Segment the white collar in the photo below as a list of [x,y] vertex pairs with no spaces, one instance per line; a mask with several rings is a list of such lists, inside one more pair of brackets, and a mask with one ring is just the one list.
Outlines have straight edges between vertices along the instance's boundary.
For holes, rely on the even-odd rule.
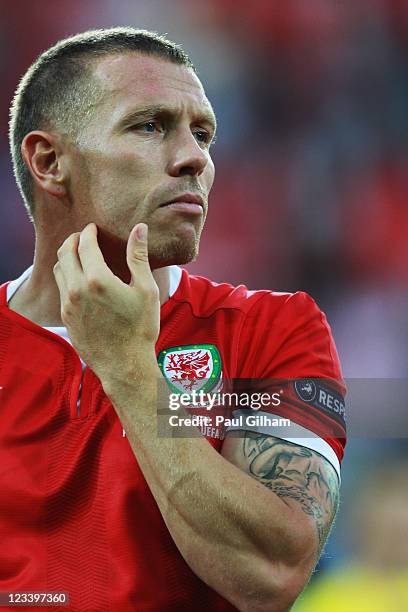
[[[30,277],[32,271],[33,265],[32,265],[27,269],[16,279],[10,282],[7,287],[7,304],[11,299],[12,297],[23,283]],[[178,288],[180,283],[182,274],[182,269],[178,266],[174,265],[169,267],[169,297],[172,297]]]
[[[7,287],[7,304],[11,299],[12,297],[21,286],[30,276],[32,271],[33,265],[32,265],[27,269],[18,278],[10,282]],[[169,297],[173,296],[179,286],[182,275],[182,268],[175,265],[173,266],[169,266]],[[67,341],[71,343],[68,333],[65,327],[48,327],[44,326],[44,328],[62,337]]]

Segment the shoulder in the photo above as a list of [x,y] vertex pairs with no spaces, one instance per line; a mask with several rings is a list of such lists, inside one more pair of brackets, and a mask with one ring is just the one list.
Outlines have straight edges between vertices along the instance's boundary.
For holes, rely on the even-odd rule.
[[[237,339],[241,376],[254,376],[254,368],[256,363],[259,377],[267,375],[290,377],[314,376],[342,378],[339,360],[331,329],[323,312],[312,297],[304,291],[290,292],[281,292],[270,290],[250,290],[244,285],[235,286],[228,283],[218,283],[204,277],[190,274],[184,269],[178,290],[173,297],[177,302],[188,303],[194,316],[198,318],[208,318],[224,310],[223,325],[229,325]],[[238,321],[234,314],[238,313]]]
[[325,314],[310,295],[302,291],[291,293],[279,293],[266,291],[262,297],[256,301],[248,312],[241,330],[239,346],[242,357],[243,372],[253,371],[256,363],[257,376],[261,378],[266,376],[290,378],[311,377],[329,378],[342,381],[342,376],[339,358],[332,331]]
[[208,316],[221,309],[229,309],[241,311],[243,315],[258,317],[261,313],[269,317],[277,314],[286,303],[294,299],[294,303],[300,307],[300,302],[307,301],[314,303],[311,298],[302,292],[295,293],[279,292],[264,289],[260,290],[250,290],[243,284],[235,286],[229,283],[219,283],[202,276],[189,274],[184,268],[179,290],[174,296],[175,301],[189,302],[196,316]]
[[208,317],[212,315],[218,310],[235,310],[241,313],[248,331],[255,328],[258,334],[264,329],[270,329],[272,325],[275,332],[293,331],[298,328],[305,329],[312,327],[318,327],[331,337],[331,331],[324,313],[310,295],[304,291],[288,292],[281,292],[270,289],[250,290],[244,284],[235,286],[228,283],[218,283],[202,276],[191,275],[184,268],[181,285],[183,289],[176,298],[180,301],[188,301],[195,316],[200,317]]

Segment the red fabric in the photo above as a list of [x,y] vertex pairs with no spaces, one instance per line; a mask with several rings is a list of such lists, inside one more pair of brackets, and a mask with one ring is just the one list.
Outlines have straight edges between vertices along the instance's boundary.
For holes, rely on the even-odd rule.
[[291,389],[290,380],[296,378],[323,379],[325,385],[344,397],[346,391],[341,371],[338,355],[327,319],[310,296],[302,291],[292,294],[266,292],[265,296],[255,304],[246,318],[240,342],[241,365],[237,373],[238,378],[270,379],[271,383],[270,393],[284,386],[281,406],[262,409],[289,419],[313,432],[331,445],[341,463],[346,441],[346,433],[343,425],[329,415],[297,398]]
[[[235,609],[196,577],[187,565],[173,542],[126,438],[122,436],[122,426],[94,373],[86,367],[79,416],[77,403],[81,374],[81,363],[75,351],[67,342],[10,310],[6,303],[6,285],[0,291],[0,460],[0,591],[67,591],[70,597],[70,605],[62,608],[81,612],[106,610],[163,612],[195,610],[227,611]],[[248,292],[244,286],[217,285],[203,278],[189,276],[184,269],[180,288],[161,309],[161,331],[156,353],[170,347],[194,344],[215,344],[220,351],[224,377],[286,376],[325,376],[341,381],[340,369],[328,326],[314,303],[304,294],[275,294],[268,292]],[[223,440],[209,437],[209,441],[219,452]]]

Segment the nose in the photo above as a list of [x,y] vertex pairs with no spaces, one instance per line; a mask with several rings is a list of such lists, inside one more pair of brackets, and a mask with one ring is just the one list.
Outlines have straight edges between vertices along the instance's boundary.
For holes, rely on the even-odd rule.
[[168,174],[173,177],[177,177],[185,175],[200,176],[206,167],[209,161],[209,153],[207,149],[202,148],[192,132],[189,130],[177,135],[172,141],[170,145],[170,149],[168,161]]

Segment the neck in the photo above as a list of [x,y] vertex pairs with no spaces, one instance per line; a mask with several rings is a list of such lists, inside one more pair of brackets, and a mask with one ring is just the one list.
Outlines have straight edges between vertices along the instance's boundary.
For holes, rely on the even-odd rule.
[[[39,325],[45,327],[52,327],[63,326],[60,312],[61,308],[59,291],[53,273],[53,267],[57,260],[56,251],[65,239],[58,240],[54,248],[50,248],[50,243],[44,248],[41,239],[37,238],[32,272],[30,276],[13,295],[9,303],[9,308]],[[98,242],[107,264],[114,274],[127,284],[130,280],[130,273],[126,263],[125,251],[122,243],[98,236]],[[164,304],[169,298],[170,273],[169,266],[152,270],[153,276],[159,289],[160,305]]]

